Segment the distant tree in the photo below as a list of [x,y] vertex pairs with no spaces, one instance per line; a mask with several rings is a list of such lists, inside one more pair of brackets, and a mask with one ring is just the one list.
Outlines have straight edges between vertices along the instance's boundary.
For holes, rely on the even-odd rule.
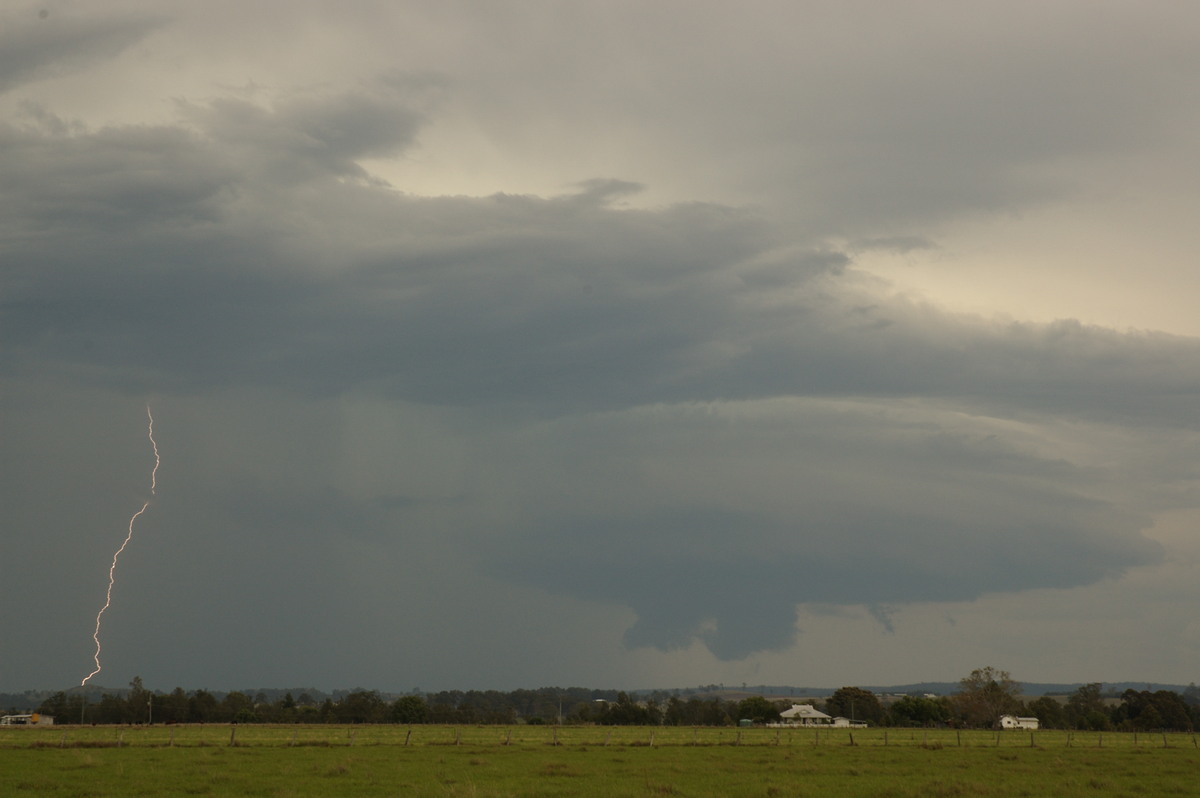
[[135,676],[130,683],[130,689],[125,698],[126,705],[125,722],[132,723],[143,723],[148,721],[151,709],[150,704],[152,697],[151,692],[144,687],[143,682],[140,676]]
[[379,723],[385,720],[389,709],[377,691],[366,691],[360,690],[348,694],[335,706],[335,715],[338,722],[343,723]]
[[943,699],[909,696],[904,696],[890,705],[884,718],[885,722],[894,726],[909,726],[926,727],[945,723],[950,717],[949,702]]
[[1048,696],[1042,696],[1028,704],[1025,710],[1026,714],[1038,718],[1041,728],[1060,729],[1067,727],[1067,716],[1064,706],[1058,701]]
[[160,697],[156,697],[154,707],[154,717],[156,722],[171,723],[179,723],[188,721],[189,709],[189,700],[187,695],[181,687],[176,687],[171,693]]
[[1108,720],[1109,713],[1104,701],[1101,683],[1090,683],[1081,686],[1068,697],[1065,709],[1066,721],[1073,728],[1084,730],[1092,730],[1103,731],[1109,725]]
[[960,681],[960,689],[953,699],[955,712],[959,721],[970,727],[990,727],[1004,714],[1018,714],[1021,710],[1020,685],[1012,679],[1008,672],[988,666],[974,671]]
[[83,693],[76,693],[70,694],[60,691],[43,700],[36,710],[39,713],[55,717],[57,723],[79,723],[84,717],[85,702]]
[[831,715],[864,721],[873,724],[879,724],[883,716],[883,709],[877,696],[873,693],[859,687],[842,687],[835,691],[825,703],[825,712]]
[[220,719],[227,722],[246,723],[258,721],[253,708],[253,700],[245,693],[238,691],[229,692],[219,704],[218,710]]
[[429,722],[430,710],[423,698],[415,695],[407,695],[399,698],[393,703],[391,713],[393,722],[404,724],[423,724]]
[[189,699],[188,719],[192,722],[211,722],[219,719],[220,708],[214,695],[206,690],[196,690]]
[[780,719],[779,709],[771,702],[761,696],[750,696],[739,702],[737,706],[737,719],[748,719],[760,723],[772,722]]
[[1157,730],[1161,729],[1183,731],[1194,729],[1193,717],[1182,696],[1172,691],[1162,690],[1154,692],[1129,690],[1122,694],[1121,704],[1114,713],[1114,720],[1123,728],[1134,730]]

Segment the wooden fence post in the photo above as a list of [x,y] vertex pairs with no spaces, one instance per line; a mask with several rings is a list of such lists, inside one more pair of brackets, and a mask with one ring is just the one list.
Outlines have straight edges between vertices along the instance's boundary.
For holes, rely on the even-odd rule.
[[413,729],[409,728],[407,731],[404,744],[406,748],[409,744]]
[[235,746],[236,725],[231,725],[231,732],[230,739],[228,744],[230,747]]

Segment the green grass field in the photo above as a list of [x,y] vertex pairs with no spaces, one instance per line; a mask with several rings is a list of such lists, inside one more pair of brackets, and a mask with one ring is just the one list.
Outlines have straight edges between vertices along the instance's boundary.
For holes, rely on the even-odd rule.
[[1200,754],[1193,735],[1071,734],[1065,732],[1009,733],[900,730],[854,730],[852,746],[849,730],[812,730],[565,727],[244,726],[54,727],[39,729],[0,729],[0,795],[103,796],[380,796],[893,796],[1200,796]]

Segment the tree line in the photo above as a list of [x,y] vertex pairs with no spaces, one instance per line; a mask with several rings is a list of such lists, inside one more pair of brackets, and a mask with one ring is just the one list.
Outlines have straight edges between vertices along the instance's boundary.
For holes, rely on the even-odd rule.
[[[554,687],[508,691],[446,691],[386,698],[374,690],[357,690],[318,699],[305,692],[278,697],[234,691],[219,697],[206,690],[151,692],[135,677],[126,691],[104,694],[97,700],[87,701],[81,693],[56,692],[42,702],[37,711],[57,717],[59,723],[133,724],[154,723],[311,723],[488,724],[547,723],[620,725],[729,726],[744,720],[760,723],[776,722],[791,703],[753,695],[737,700],[656,691],[639,697],[622,691]],[[1200,727],[1200,689],[1193,684],[1181,694],[1170,690],[1125,690],[1120,696],[1104,692],[1101,683],[1085,684],[1063,700],[1045,696],[1024,703],[1018,683],[1006,672],[989,667],[976,670],[960,681],[958,692],[948,696],[881,696],[860,687],[841,687],[826,699],[809,701],[823,712],[876,726],[988,728],[1003,714],[1038,717],[1042,728],[1105,731],[1167,730],[1188,731]]]
[[1046,695],[1027,702],[1021,700],[1019,684],[1005,671],[988,667],[976,670],[960,681],[959,691],[950,696],[933,698],[906,696],[879,710],[881,724],[904,726],[948,726],[966,728],[991,727],[1002,714],[1039,718],[1039,728],[1102,731],[1193,731],[1200,726],[1200,689],[1193,684],[1181,693],[1168,690],[1126,690],[1120,694],[1105,693],[1101,682],[1082,685],[1062,701]]

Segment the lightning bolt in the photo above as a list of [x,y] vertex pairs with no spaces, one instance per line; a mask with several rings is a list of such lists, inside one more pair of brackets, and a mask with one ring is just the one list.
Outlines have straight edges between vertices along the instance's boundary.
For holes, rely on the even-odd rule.
[[[113,556],[109,571],[109,576],[105,602],[96,615],[93,637],[95,644],[95,651],[93,656],[95,669],[81,680],[81,687],[86,685],[89,680],[101,671],[102,667],[100,661],[101,645],[99,636],[103,614],[111,607],[112,592],[115,581],[115,572],[119,558],[132,539],[135,521],[149,508],[150,501],[146,501],[140,509],[132,515],[129,521],[127,534],[124,540]],[[151,492],[153,496],[156,492],[156,475],[161,461],[153,432],[154,420],[149,405],[147,405],[148,429],[148,436],[152,446],[155,459],[155,463],[151,473]]]

